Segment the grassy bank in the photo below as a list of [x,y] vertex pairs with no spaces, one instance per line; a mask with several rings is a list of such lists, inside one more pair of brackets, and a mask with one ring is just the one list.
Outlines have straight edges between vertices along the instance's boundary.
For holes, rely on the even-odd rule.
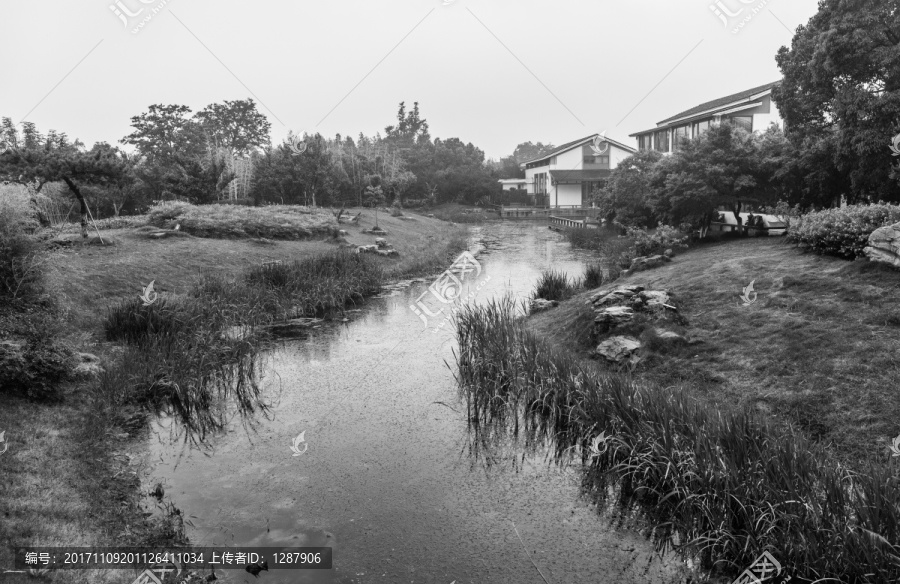
[[[550,342],[517,316],[516,307],[509,301],[463,311],[458,324],[460,350],[457,360],[461,390],[467,402],[469,420],[479,433],[507,432],[530,441],[551,440],[560,459],[579,451],[585,469],[583,488],[600,502],[613,498],[623,514],[639,507],[656,525],[651,534],[658,549],[674,548],[702,561],[702,567],[733,575],[750,566],[763,550],[770,551],[799,583],[828,577],[846,583],[895,581],[900,575],[896,547],[900,542],[900,485],[886,460],[855,473],[837,462],[823,446],[785,428],[770,424],[763,415],[748,409],[712,407],[696,399],[688,387],[668,386],[604,371],[558,342]],[[572,315],[551,312],[541,318],[553,319],[558,327]],[[573,300],[569,310],[584,312],[583,304]],[[577,345],[580,339],[570,337],[570,345]]]
[[[392,279],[440,272],[465,243],[461,231],[439,220],[417,216],[406,220],[379,214],[378,221],[400,257],[358,256],[338,248],[342,240],[354,245],[373,244],[376,236],[362,232],[375,224],[372,212],[364,209],[358,224],[340,224],[347,234],[342,238],[279,240],[258,237],[222,239],[184,235],[153,240],[138,226],[102,230],[106,246],[73,246],[46,253],[44,295],[53,301],[46,314],[60,329],[54,334],[64,345],[99,356],[103,370],[97,379],[72,379],[59,387],[61,402],[49,403],[8,396],[0,413],[0,431],[5,431],[10,450],[0,457],[0,471],[6,479],[0,487],[0,569],[11,567],[9,548],[18,545],[171,545],[183,541],[183,515],[163,498],[156,503],[139,491],[140,464],[131,456],[140,449],[148,412],[167,411],[183,421],[188,439],[200,439],[221,424],[219,404],[229,401],[248,411],[262,406],[254,380],[259,366],[259,342],[242,334],[249,326],[291,316],[316,314],[361,298]],[[65,573],[67,582],[99,583],[128,581],[130,575],[107,571]],[[136,298],[152,279],[160,297],[148,307]],[[42,581],[13,573],[4,582]],[[32,309],[43,315],[46,309],[36,304]],[[283,262],[263,267],[263,262]]]

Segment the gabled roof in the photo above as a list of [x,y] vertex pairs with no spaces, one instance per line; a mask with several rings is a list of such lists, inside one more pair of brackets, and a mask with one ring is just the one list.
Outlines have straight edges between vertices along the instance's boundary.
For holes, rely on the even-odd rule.
[[779,85],[781,80],[770,83],[704,103],[684,111],[659,122],[660,126],[683,117],[687,117],[709,110],[713,110],[738,102],[748,100],[752,97],[758,94],[763,93]]
[[632,137],[642,134],[655,131],[660,130],[672,121],[690,117],[705,113],[713,114],[716,110],[728,108],[728,106],[737,105],[743,102],[749,102],[753,98],[765,93],[777,86],[781,84],[780,80],[703,103],[658,122],[657,128],[641,131],[629,135]]
[[[582,145],[593,140],[599,133],[594,133],[589,136],[564,144],[550,152],[539,157],[531,159],[521,163],[520,166],[525,165],[542,160],[547,159]],[[621,149],[634,153],[638,152],[635,148],[625,145],[617,141],[607,137],[605,140]]]

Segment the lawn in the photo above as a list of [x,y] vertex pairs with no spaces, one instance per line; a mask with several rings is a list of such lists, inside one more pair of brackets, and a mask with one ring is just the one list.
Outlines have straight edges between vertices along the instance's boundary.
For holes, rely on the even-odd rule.
[[[676,256],[670,264],[617,280],[615,284],[639,284],[651,289],[670,289],[688,322],[683,332],[706,342],[667,349],[662,353],[647,351],[634,374],[665,386],[680,385],[701,401],[723,408],[748,406],[769,415],[776,424],[791,423],[810,438],[826,445],[838,459],[850,464],[872,456],[888,465],[890,440],[900,432],[900,358],[900,271],[861,260],[854,262],[802,252],[776,238],[755,238],[705,244]],[[561,344],[568,343],[586,357],[590,349],[585,332],[585,300],[592,292],[584,292],[555,309],[528,319],[533,329]],[[752,280],[758,297],[751,306],[743,306],[738,296]]]

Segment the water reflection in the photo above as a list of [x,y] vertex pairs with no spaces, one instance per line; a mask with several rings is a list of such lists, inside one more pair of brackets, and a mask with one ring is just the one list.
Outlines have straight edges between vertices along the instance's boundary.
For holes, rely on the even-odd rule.
[[[540,447],[527,452],[497,435],[472,436],[453,373],[455,336],[448,326],[437,330],[435,318],[425,327],[409,306],[429,285],[423,281],[391,297],[372,300],[347,323],[321,327],[307,338],[285,343],[270,352],[261,388],[272,413],[248,428],[233,420],[206,452],[185,451],[167,443],[164,419],[156,427],[160,439],[150,443],[149,459],[157,461],[149,479],[165,479],[171,499],[191,518],[190,537],[193,545],[296,545],[305,541],[334,548],[334,572],[263,572],[259,579],[268,582],[361,582],[508,583],[541,582],[532,559],[551,582],[668,582],[674,569],[652,558],[649,546],[638,535],[607,531],[589,503],[579,500],[579,474],[572,469],[550,463]],[[552,267],[578,277],[589,254],[574,251],[544,224],[505,223],[472,228],[473,249],[490,280],[474,297],[479,303],[501,295],[528,296],[542,269]],[[302,456],[293,456],[292,441],[302,431],[309,446]]]

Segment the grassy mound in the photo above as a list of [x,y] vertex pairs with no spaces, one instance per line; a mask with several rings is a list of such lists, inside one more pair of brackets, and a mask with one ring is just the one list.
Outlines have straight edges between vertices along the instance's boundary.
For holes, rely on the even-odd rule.
[[319,236],[333,236],[337,234],[338,224],[334,216],[329,211],[289,205],[275,205],[263,207],[250,207],[231,205],[210,205],[196,206],[182,202],[163,202],[152,207],[148,213],[148,223],[157,227],[171,229],[180,224],[181,230],[198,237],[229,239],[260,238],[287,240],[299,240]]

